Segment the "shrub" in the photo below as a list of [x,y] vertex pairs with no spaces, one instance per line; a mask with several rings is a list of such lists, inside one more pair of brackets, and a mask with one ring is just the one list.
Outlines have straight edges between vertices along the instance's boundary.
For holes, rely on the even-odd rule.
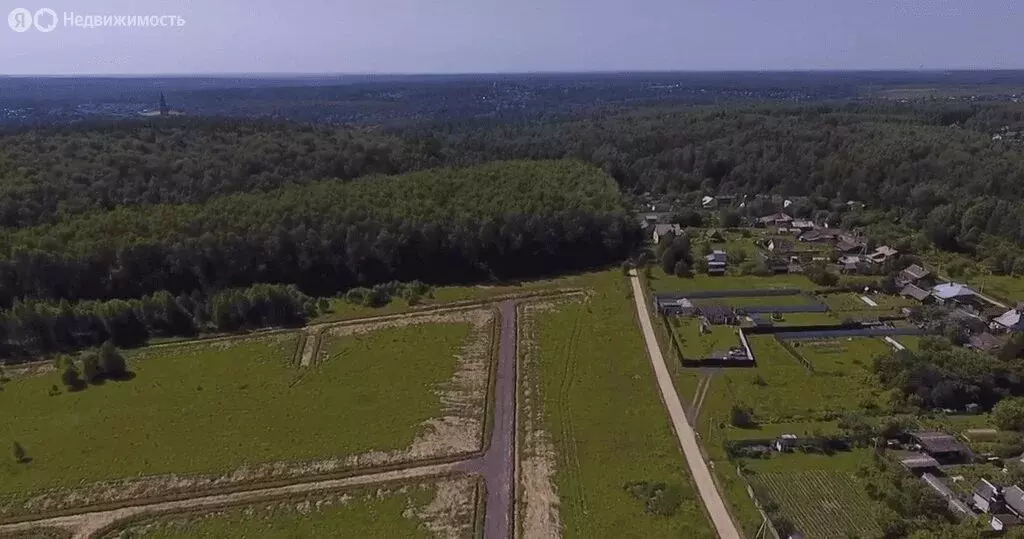
[[663,483],[653,483],[646,481],[627,483],[623,488],[643,504],[645,512],[652,515],[668,517],[674,515],[681,505],[681,489],[675,485],[667,485]]

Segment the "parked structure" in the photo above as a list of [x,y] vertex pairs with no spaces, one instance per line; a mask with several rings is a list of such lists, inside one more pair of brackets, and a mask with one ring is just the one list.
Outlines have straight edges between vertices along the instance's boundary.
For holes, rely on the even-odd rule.
[[1004,332],[1020,332],[1024,331],[1024,307],[1019,305],[1007,311],[993,320],[990,326],[993,331]]
[[705,257],[707,262],[708,270],[708,275],[725,275],[727,268],[727,256],[725,252],[720,250],[714,250],[713,252]]
[[652,236],[652,240],[654,244],[658,244],[666,237],[674,238],[682,234],[683,232],[682,228],[677,224],[658,224],[654,226],[654,230]]

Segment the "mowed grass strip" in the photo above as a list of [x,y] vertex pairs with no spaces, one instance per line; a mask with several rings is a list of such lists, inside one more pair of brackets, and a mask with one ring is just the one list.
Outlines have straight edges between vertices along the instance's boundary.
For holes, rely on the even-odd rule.
[[823,470],[807,470],[776,473],[758,473],[748,476],[752,483],[778,504],[781,510],[807,537],[828,539],[848,537],[852,534],[875,535],[881,532],[875,517],[878,509],[866,494],[863,488],[850,473]]
[[806,276],[799,274],[789,274],[766,277],[748,276],[711,276],[700,274],[690,277],[679,277],[665,274],[660,267],[651,267],[651,277],[648,281],[651,288],[656,292],[676,292],[716,290],[769,289],[797,289],[807,291],[812,291],[821,288],[809,280]]
[[379,537],[426,538],[436,537],[410,511],[420,510],[429,503],[436,493],[436,488],[417,488],[403,492],[391,491],[378,496],[375,489],[365,489],[351,492],[343,497],[330,496],[322,500],[314,498],[307,500],[300,499],[233,508],[204,514],[184,514],[143,521],[124,529],[112,531],[102,537],[145,537],[149,539],[238,539],[249,538],[282,539],[340,537]]
[[132,381],[107,383],[77,392],[49,396],[51,385],[61,385],[56,372],[7,382],[0,394],[0,409],[17,412],[7,414],[0,441],[8,449],[16,439],[26,450],[32,462],[18,465],[10,458],[0,459],[0,498],[103,480],[157,474],[225,473],[245,465],[281,461],[300,461],[406,448],[415,438],[422,422],[438,415],[442,407],[436,388],[455,374],[457,353],[470,332],[469,324],[422,324],[330,340],[328,359],[307,370],[292,366],[298,333],[222,342],[142,350],[129,356],[129,368],[137,374]]
[[[538,358],[545,427],[555,444],[557,465],[555,481],[560,503],[560,516],[565,537],[715,537],[690,479],[686,464],[659,396],[638,323],[628,281],[617,272],[605,272],[587,281],[596,293],[587,303],[561,306],[556,311],[541,313],[531,322],[538,325]],[[673,517],[648,516],[642,505],[623,489],[631,481],[663,482],[678,486],[682,492],[682,505]]]

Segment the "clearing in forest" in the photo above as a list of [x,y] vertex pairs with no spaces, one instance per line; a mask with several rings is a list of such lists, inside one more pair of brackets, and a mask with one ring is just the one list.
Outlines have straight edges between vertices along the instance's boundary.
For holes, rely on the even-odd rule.
[[0,391],[0,408],[20,411],[8,417],[0,441],[9,448],[16,440],[27,452],[27,462],[18,463],[9,456],[0,460],[0,517],[223,487],[282,478],[322,474],[477,451],[482,440],[494,312],[486,307],[433,315],[425,314],[384,323],[359,324],[326,328],[316,362],[307,368],[296,365],[301,332],[144,349],[127,356],[135,378],[67,392],[54,371],[14,376]]

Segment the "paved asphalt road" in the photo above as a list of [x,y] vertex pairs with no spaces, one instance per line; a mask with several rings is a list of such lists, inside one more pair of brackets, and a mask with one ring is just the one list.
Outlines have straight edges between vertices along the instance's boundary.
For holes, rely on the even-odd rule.
[[468,473],[480,474],[484,477],[487,495],[484,528],[484,539],[506,539],[512,536],[513,514],[513,494],[515,455],[516,409],[516,301],[505,301],[499,306],[501,327],[494,397],[494,417],[491,439],[486,452],[482,457],[463,463],[459,469]]
[[655,335],[650,316],[646,306],[644,291],[635,269],[630,272],[636,308],[647,347],[663,400],[666,406],[695,484],[717,532],[722,539],[737,539],[741,537],[712,478],[710,470],[699,449],[694,431],[688,422],[682,405],[678,397]]

